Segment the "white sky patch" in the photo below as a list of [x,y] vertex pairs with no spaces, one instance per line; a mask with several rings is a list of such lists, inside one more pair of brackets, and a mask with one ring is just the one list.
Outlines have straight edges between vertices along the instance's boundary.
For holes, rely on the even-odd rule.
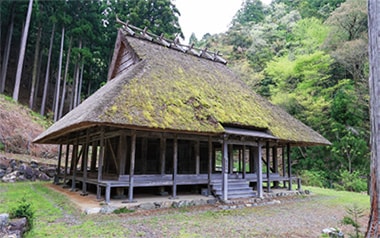
[[[215,34],[227,31],[228,28],[233,18],[236,13],[241,7],[243,0],[172,0],[180,12],[179,22],[182,30],[185,36],[185,42],[187,43],[191,34],[194,32],[197,38],[197,39],[201,39],[205,33]],[[261,0],[265,4],[270,4],[271,0]]]

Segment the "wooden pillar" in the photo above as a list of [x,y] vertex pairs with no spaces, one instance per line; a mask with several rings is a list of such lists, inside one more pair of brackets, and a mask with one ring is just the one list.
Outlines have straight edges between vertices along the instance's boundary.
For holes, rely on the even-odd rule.
[[66,182],[67,175],[68,163],[69,158],[70,146],[68,143],[66,146],[66,150],[65,165],[64,176],[63,183],[64,185],[62,186],[67,187]]
[[98,180],[97,189],[97,199],[100,200],[101,194],[101,188],[99,184],[99,183],[102,179],[102,172],[103,168],[105,143],[104,138],[104,127],[101,128],[100,143],[99,159],[98,164],[98,173],[97,182]]
[[256,157],[255,153],[256,149],[255,151],[254,147],[250,146],[249,151],[249,161],[250,173],[255,173],[257,172],[255,158]]
[[163,135],[160,140],[160,174],[163,175],[165,174],[165,170],[166,170],[165,166],[166,160],[166,139]]
[[142,167],[142,173],[145,174],[146,174],[147,168],[147,157],[148,143],[148,139],[146,138],[142,138],[142,144],[141,149],[142,149],[141,153]]
[[200,142],[201,141],[197,140],[195,146],[195,171],[196,175],[199,175],[200,173]]
[[[160,139],[160,172],[161,176],[165,175],[166,165],[165,167],[166,161],[166,139],[163,134]],[[161,186],[159,189],[159,194],[163,196],[168,194],[165,192],[165,187]]]
[[125,174],[125,170],[127,157],[127,139],[125,134],[123,133],[122,133],[119,138],[118,154],[119,164],[119,175],[123,175]]
[[243,147],[242,156],[242,178],[245,179],[246,175],[246,146],[244,143]]
[[74,146],[73,150],[72,159],[71,163],[73,168],[72,176],[72,180],[71,191],[75,191],[76,181],[77,166],[78,158],[78,138],[77,141],[75,145]]
[[269,142],[270,141],[266,142],[266,156],[267,164],[266,162],[267,168],[266,174],[267,178],[267,192],[269,193],[271,191],[270,180],[270,174],[271,170],[270,161],[270,147]]
[[228,168],[229,166],[229,173],[232,174],[233,174],[234,163],[233,159],[234,161],[233,150],[233,146],[232,144],[228,144],[228,153],[227,155],[229,160],[228,164],[229,164]]
[[223,141],[223,150],[222,169],[222,198],[224,201],[228,200],[228,177],[229,159],[228,157],[229,153],[229,147],[227,142],[228,139],[226,135],[225,134]]
[[[286,167],[285,152],[285,146],[283,146],[282,149],[282,176],[285,177],[286,177]],[[286,188],[286,182],[284,179],[283,183],[283,187]]]
[[81,195],[83,196],[87,196],[88,195],[87,190],[87,177],[88,161],[89,143],[89,132],[87,129],[86,142],[84,146],[83,160],[82,158],[83,164],[82,170],[83,168],[83,176],[82,191]]
[[211,193],[212,173],[213,166],[212,164],[213,154],[212,141],[211,136],[209,136],[208,141],[208,194],[212,194]]
[[[273,146],[272,150],[273,164],[274,169],[274,173],[278,174],[279,169],[278,168],[278,161],[277,150],[277,146]],[[277,181],[274,182],[274,187],[277,188],[278,188],[279,184],[279,182]]]
[[287,147],[287,154],[288,170],[289,184],[289,188],[287,189],[292,190],[292,178],[291,163],[290,149],[290,145],[288,142]]
[[259,141],[258,143],[258,147],[256,148],[254,148],[255,162],[256,166],[257,184],[257,196],[261,198],[262,196],[263,198],[263,190],[262,183],[263,185],[262,167],[262,145]]
[[98,143],[99,142],[95,141],[93,142],[92,143],[92,147],[91,160],[90,171],[93,172],[96,170],[97,155],[98,149]]
[[132,131],[131,140],[131,149],[130,162],[129,181],[129,185],[128,200],[129,202],[133,202],[133,195],[134,177],[135,162],[136,146],[136,131]]
[[61,163],[62,151],[62,144],[60,144],[58,150],[58,162],[57,166],[56,173],[54,180],[54,184],[59,184],[59,179],[61,167]]
[[178,161],[178,142],[177,135],[174,136],[173,145],[173,165],[172,182],[172,199],[176,199],[177,197],[177,179]]

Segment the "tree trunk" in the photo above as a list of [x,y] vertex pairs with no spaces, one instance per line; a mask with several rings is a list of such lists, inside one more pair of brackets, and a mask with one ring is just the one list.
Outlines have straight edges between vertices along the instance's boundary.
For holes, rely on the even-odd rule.
[[81,92],[83,81],[84,65],[83,61],[81,67],[80,72],[79,83],[78,92],[77,105],[76,103],[75,107],[79,105],[81,102]]
[[13,100],[18,101],[19,92],[21,80],[23,65],[25,55],[26,45],[27,41],[30,22],[32,11],[33,0],[30,0],[29,3],[25,26],[23,31],[21,43],[20,47],[20,51],[17,69],[13,94]]
[[46,102],[48,86],[49,82],[51,57],[52,51],[53,43],[55,28],[55,23],[53,23],[52,31],[50,40],[50,44],[49,48],[47,65],[46,67],[45,82],[44,87],[43,96],[41,104],[41,109],[40,114],[43,116],[45,113]]
[[366,234],[366,237],[379,237],[380,233],[379,226],[380,216],[379,208],[380,210],[379,198],[380,194],[380,165],[379,161],[380,149],[380,136],[379,132],[380,114],[379,90],[380,82],[380,57],[379,53],[380,47],[379,43],[380,25],[380,1],[376,0],[368,0],[369,48],[370,75],[369,80],[370,104],[371,128],[371,135],[370,139],[371,145],[371,173],[370,171],[371,179],[370,191],[371,199],[371,212]]
[[78,68],[79,68],[78,63],[75,63],[74,69],[74,73],[73,77],[74,81],[71,85],[70,103],[69,111],[70,111],[74,108],[74,104],[75,90],[75,80]]
[[35,88],[36,84],[37,76],[37,71],[39,59],[40,43],[41,38],[42,30],[41,24],[39,24],[35,48],[34,59],[33,65],[32,80],[31,90],[30,92],[29,105],[30,109],[33,109],[34,101]]
[[66,58],[65,72],[64,77],[63,87],[62,92],[61,103],[59,111],[59,120],[62,117],[63,113],[64,106],[65,102],[66,89],[67,79],[69,65],[71,52],[72,42],[72,37],[70,37],[69,47]]
[[56,97],[55,103],[54,120],[55,121],[59,120],[58,119],[59,106],[60,88],[61,77],[62,67],[63,49],[64,44],[65,30],[64,25],[62,28],[61,43],[60,50],[59,63],[58,76],[56,82],[56,93],[55,97]]
[[[75,81],[74,91],[74,95],[73,108],[75,108],[78,104],[78,100],[79,84],[80,72],[80,68],[81,68],[79,63],[78,63],[76,69],[75,78],[74,83]],[[81,49],[82,47],[82,40],[79,41],[79,47],[77,48]],[[81,58],[79,55],[78,60],[78,62],[80,62]]]
[[12,5],[11,21],[10,23],[8,31],[6,40],[5,49],[3,57],[2,65],[1,69],[0,82],[0,93],[3,93],[5,89],[5,85],[7,72],[8,65],[10,52],[12,39],[13,34],[14,26],[15,8],[13,3]]

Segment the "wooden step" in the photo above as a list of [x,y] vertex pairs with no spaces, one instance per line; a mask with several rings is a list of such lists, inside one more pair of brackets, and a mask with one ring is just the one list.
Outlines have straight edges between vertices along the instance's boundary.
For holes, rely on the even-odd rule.
[[[252,197],[256,196],[256,194],[249,185],[249,182],[243,179],[229,179],[228,182],[228,199],[235,198],[245,198]],[[222,181],[218,181],[213,183],[212,184],[212,189],[214,194],[219,197],[222,197]]]

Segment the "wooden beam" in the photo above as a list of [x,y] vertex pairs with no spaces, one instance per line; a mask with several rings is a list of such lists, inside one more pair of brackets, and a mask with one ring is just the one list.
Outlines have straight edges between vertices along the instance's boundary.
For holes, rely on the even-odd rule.
[[133,197],[134,179],[135,162],[136,148],[136,134],[134,131],[131,136],[131,149],[130,162],[129,181],[129,187],[128,198],[128,202],[133,202]]
[[226,135],[225,136],[223,142],[223,149],[222,168],[222,198],[224,201],[228,200],[228,174],[229,162],[228,139]]
[[177,199],[177,179],[178,161],[178,141],[177,137],[174,137],[173,144],[173,166],[172,183],[173,181],[172,190],[172,199]]
[[[98,178],[97,176],[98,184],[102,179],[103,162],[104,160],[104,145],[105,147],[104,138],[104,127],[101,127],[100,145],[99,157],[98,166]],[[101,188],[99,184],[97,186],[97,199],[100,200],[101,194]]]
[[292,190],[292,181],[291,176],[292,178],[291,163],[290,147],[290,143],[288,143],[287,146],[287,154],[288,170],[289,184],[289,188],[287,189]]
[[265,169],[267,169],[266,173],[267,179],[267,192],[269,193],[271,191],[270,184],[270,172],[271,168],[270,163],[270,151],[269,142],[266,142],[266,156],[267,162],[266,160],[267,164],[266,162],[267,168]]

